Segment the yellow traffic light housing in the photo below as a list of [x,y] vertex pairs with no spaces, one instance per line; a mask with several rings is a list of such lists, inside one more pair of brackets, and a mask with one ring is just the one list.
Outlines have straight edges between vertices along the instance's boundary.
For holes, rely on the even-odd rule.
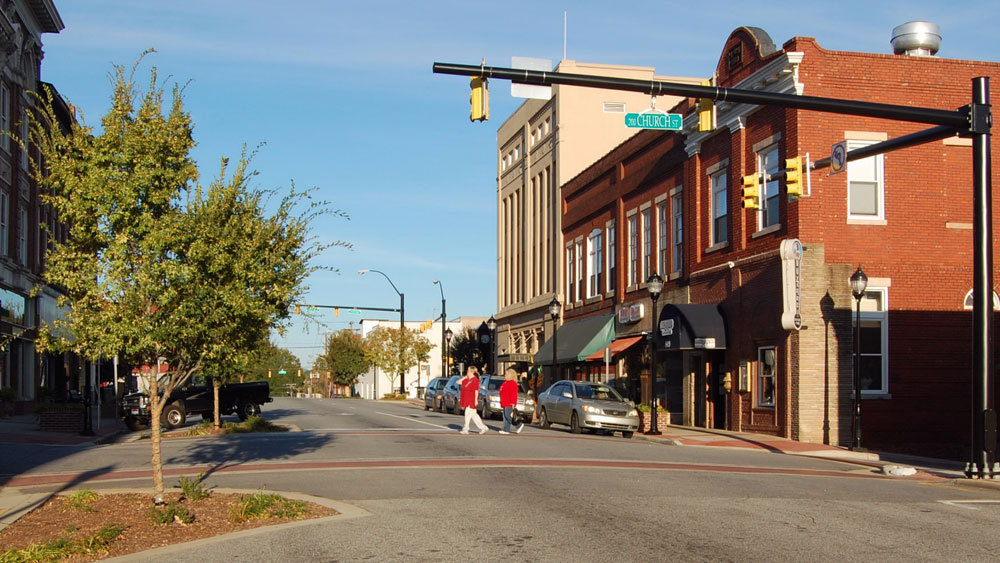
[[802,177],[802,157],[791,158],[785,159],[785,180],[787,193],[790,202],[802,197],[803,192]]
[[746,209],[760,209],[760,176],[757,174],[742,176],[742,207]]
[[301,315],[301,308],[299,304],[296,304],[295,307],[295,311],[296,315]]
[[477,76],[472,78],[470,81],[471,92],[470,97],[471,106],[470,117],[470,121],[484,121],[489,119],[489,103],[488,82],[486,78]]
[[[708,132],[715,130],[715,111],[714,100],[707,98],[698,98],[698,115],[699,121],[697,130],[700,132]],[[702,86],[711,86],[711,80],[706,80],[701,83]]]

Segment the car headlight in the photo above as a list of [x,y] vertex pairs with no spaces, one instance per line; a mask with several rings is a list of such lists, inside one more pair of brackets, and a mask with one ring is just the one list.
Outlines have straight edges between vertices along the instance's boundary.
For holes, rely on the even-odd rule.
[[598,408],[590,405],[583,405],[582,410],[585,412],[593,414],[602,414],[602,410]]
[[525,405],[528,406],[534,406],[535,402],[531,399],[527,399],[525,402]]
[[489,400],[492,402],[498,402],[499,400],[499,395],[489,395]]
[[630,417],[634,417],[638,416],[638,411],[635,409],[633,409],[629,411],[628,416]]

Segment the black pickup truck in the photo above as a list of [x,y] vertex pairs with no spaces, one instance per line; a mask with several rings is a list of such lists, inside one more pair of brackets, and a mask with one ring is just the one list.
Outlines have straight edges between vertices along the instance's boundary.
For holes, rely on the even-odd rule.
[[[161,423],[168,430],[183,426],[189,415],[200,414],[206,420],[211,420],[214,414],[213,387],[212,378],[196,374],[190,378],[186,385],[173,391],[162,412]],[[263,403],[271,402],[269,383],[264,380],[255,382],[223,384],[219,389],[220,415],[236,413],[241,421],[251,416],[259,414]],[[140,430],[149,426],[148,396],[146,392],[140,391],[124,395],[121,400],[121,413],[128,428],[132,430]]]

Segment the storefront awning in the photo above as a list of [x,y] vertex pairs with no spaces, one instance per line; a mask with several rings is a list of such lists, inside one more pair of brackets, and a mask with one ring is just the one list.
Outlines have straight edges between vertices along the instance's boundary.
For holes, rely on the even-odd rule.
[[655,336],[658,351],[668,351],[704,349],[726,349],[726,337],[725,322],[717,305],[713,304],[667,304],[661,312]]
[[[596,316],[568,322],[559,328],[555,336],[558,345],[555,354],[555,360],[557,364],[573,363],[583,360],[595,352],[609,345],[614,339],[614,314]],[[553,338],[549,338],[540,348],[534,356],[534,364],[549,365],[553,362],[553,351],[552,346]]]
[[612,342],[606,347],[595,352],[586,358],[585,361],[604,361],[605,349],[609,349],[612,357],[627,349],[639,341],[643,339],[643,336],[635,336],[629,337],[620,338]]

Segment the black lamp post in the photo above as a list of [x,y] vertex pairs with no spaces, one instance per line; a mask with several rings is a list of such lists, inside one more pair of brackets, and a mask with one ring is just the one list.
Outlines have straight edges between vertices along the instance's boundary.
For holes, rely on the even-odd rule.
[[[440,319],[442,324],[442,351],[444,351],[446,344],[446,303],[443,291],[443,284],[438,280],[433,280],[433,283],[439,286],[441,297],[442,306]],[[445,355],[442,355],[442,376],[446,376],[448,371]]]
[[450,362],[449,363],[450,355],[450,343],[452,339],[453,335],[453,331],[449,328],[444,331],[446,344],[445,345],[445,365],[447,366]]
[[655,347],[655,332],[657,324],[657,301],[663,287],[663,280],[658,274],[654,273],[647,279],[647,289],[652,300],[651,323],[651,329],[649,335],[649,347],[650,389],[650,429],[645,433],[648,435],[659,435],[662,433],[658,429],[658,418],[656,394]]
[[371,269],[362,269],[357,272],[361,275],[370,272],[374,272],[382,275],[390,284],[399,296],[400,300],[400,339],[399,346],[400,368],[400,391],[405,394],[405,373],[403,369],[403,346],[405,326],[404,318],[404,294],[398,290],[390,278],[382,271]]
[[867,277],[859,264],[856,271],[851,275],[850,280],[853,295],[856,301],[856,315],[854,331],[854,337],[853,386],[854,396],[852,422],[852,450],[861,450],[861,399],[860,371],[861,325],[860,304],[867,286]]
[[492,315],[486,323],[487,327],[490,331],[491,353],[491,372],[495,375],[499,375],[496,341],[496,332],[497,324],[494,317]]
[[[551,315],[553,323],[553,333],[552,338],[553,342],[552,351],[552,373],[544,379],[548,380],[550,384],[555,381],[555,376],[557,357],[557,324],[561,309],[561,303],[554,297],[547,307]],[[543,391],[547,386],[548,385],[543,385]]]

